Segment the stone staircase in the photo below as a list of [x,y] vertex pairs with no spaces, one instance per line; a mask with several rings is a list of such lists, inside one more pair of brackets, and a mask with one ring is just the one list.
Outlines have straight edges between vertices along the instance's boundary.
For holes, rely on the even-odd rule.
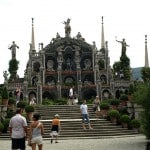
[[113,136],[129,136],[137,134],[137,132],[132,130],[125,129],[118,125],[118,126],[115,125],[109,121],[105,119],[96,119],[95,114],[92,110],[92,105],[88,105],[90,121],[91,121],[91,125],[93,128],[93,130],[89,130],[87,125],[87,130],[83,130],[82,125],[81,115],[80,112],[79,105],[74,105],[70,106],[66,105],[58,105],[56,106],[37,106],[35,111],[40,113],[41,115],[41,119],[44,125],[45,131],[44,138],[50,138],[50,133],[51,123],[52,119],[55,114],[59,114],[60,115],[61,125],[61,129],[59,138],[63,138],[61,139],[68,138],[99,138]]
[[[105,119],[96,119],[95,114],[92,110],[92,105],[88,105],[91,124],[91,126],[94,128],[91,130],[89,130],[87,126],[87,130],[83,130],[82,125],[81,115],[80,112],[79,105],[74,105],[70,106],[66,105],[55,105],[53,106],[36,106],[35,108],[35,112],[39,112],[41,116],[41,121],[43,122],[45,131],[44,135],[44,139],[50,139],[50,134],[51,122],[55,114],[59,114],[61,123],[61,129],[59,137],[59,139],[63,139],[80,138],[99,138],[119,136],[133,136],[139,133],[133,130],[129,130],[121,127],[121,125],[115,125],[109,121]],[[4,139],[9,137],[8,133],[7,134],[3,134],[0,136],[0,140],[2,138]]]

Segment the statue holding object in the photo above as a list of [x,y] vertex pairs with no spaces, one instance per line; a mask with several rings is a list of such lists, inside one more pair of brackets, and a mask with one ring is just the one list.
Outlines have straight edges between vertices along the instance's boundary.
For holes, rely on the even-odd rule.
[[116,41],[122,44],[122,52],[121,56],[126,55],[126,47],[128,46],[129,47],[129,45],[127,45],[126,41],[125,40],[124,38],[122,41],[118,41],[116,38]]
[[16,48],[20,49],[18,48],[20,47],[16,45],[15,42],[16,41],[13,41],[11,46],[9,48],[12,52],[12,59],[16,59]]
[[65,37],[70,37],[71,31],[70,20],[72,20],[68,18],[67,21],[64,21],[63,24],[65,24]]

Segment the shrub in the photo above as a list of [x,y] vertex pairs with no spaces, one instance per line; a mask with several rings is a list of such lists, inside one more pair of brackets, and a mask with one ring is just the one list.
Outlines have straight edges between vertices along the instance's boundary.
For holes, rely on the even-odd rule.
[[65,105],[67,103],[67,99],[63,98],[59,99],[57,99],[55,103],[55,105]]
[[131,127],[134,128],[140,128],[141,124],[139,120],[135,119],[131,120]]
[[112,99],[110,102],[111,105],[115,105],[118,106],[120,102],[118,102],[120,101],[116,99]]
[[128,114],[127,107],[121,107],[118,109],[120,114],[123,115],[127,114],[126,115]]
[[49,99],[43,99],[42,104],[45,105],[53,105],[54,104],[53,100]]
[[125,101],[129,100],[128,99],[128,95],[124,94],[123,93],[120,97],[120,100]]
[[11,104],[15,104],[17,102],[12,98],[11,97],[8,101],[9,106]]
[[123,115],[120,117],[120,121],[123,123],[129,123],[130,121],[130,117],[127,115]]
[[107,99],[102,101],[105,103],[106,103],[110,105],[112,99]]
[[9,95],[8,96],[8,91],[6,87],[4,87],[2,91],[2,99],[8,99]]
[[150,139],[150,99],[149,101],[150,95],[150,88],[149,84],[145,84],[141,83],[143,84],[138,84],[136,87],[136,92],[134,94],[134,99],[137,104],[142,105],[142,106],[144,110],[142,114],[141,122],[142,124],[143,132],[146,136],[147,139]]
[[12,109],[8,109],[7,112],[7,118],[10,118],[14,116],[15,114],[15,113]]
[[6,134],[8,129],[10,118],[6,118],[3,122],[4,128],[5,129],[3,129]]
[[0,122],[0,132],[2,132],[4,128],[4,126],[2,122]]
[[118,110],[111,110],[110,112],[109,110],[108,116],[110,117],[114,117],[119,118],[120,115]]
[[103,102],[100,104],[100,108],[103,109],[109,109],[109,105],[110,104]]
[[34,106],[29,105],[28,104],[25,108],[26,113],[30,112],[34,112]]
[[25,101],[21,101],[17,103],[17,107],[20,108],[25,108],[27,106],[27,102]]

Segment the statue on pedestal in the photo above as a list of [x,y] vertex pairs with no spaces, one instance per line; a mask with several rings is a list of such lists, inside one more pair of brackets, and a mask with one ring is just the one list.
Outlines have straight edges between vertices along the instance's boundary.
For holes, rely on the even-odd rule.
[[9,73],[8,75],[7,71],[3,71],[4,82],[7,82],[8,81],[8,77]]
[[71,29],[70,23],[70,19],[68,17],[67,21],[64,21],[63,24],[65,24],[65,37],[70,37]]
[[125,40],[124,38],[122,41],[118,41],[116,38],[116,41],[122,44],[122,52],[121,56],[126,55],[126,47],[128,46],[129,47],[129,45],[127,45],[126,41]]
[[12,52],[12,59],[16,59],[16,48],[20,49],[18,48],[20,47],[16,45],[15,42],[16,41],[13,41],[11,46],[9,48]]

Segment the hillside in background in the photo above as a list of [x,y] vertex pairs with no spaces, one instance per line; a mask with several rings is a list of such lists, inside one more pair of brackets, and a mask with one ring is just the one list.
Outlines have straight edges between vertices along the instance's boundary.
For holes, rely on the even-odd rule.
[[133,80],[138,80],[142,78],[141,71],[142,67],[138,67],[136,68],[132,68],[132,76]]

